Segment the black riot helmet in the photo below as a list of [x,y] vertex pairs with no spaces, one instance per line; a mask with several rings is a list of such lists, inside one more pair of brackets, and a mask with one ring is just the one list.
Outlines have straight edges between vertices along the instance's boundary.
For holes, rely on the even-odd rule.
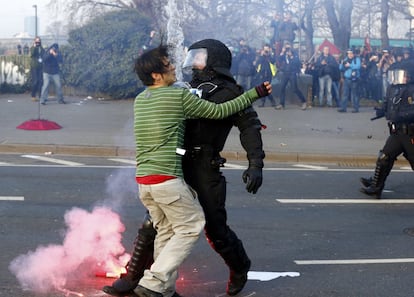
[[205,39],[192,44],[190,47],[183,65],[183,70],[188,70],[197,69],[202,70],[206,69],[207,70],[211,69],[218,73],[233,79],[233,76],[230,71],[232,60],[232,55],[229,49],[225,44],[218,40],[212,39]]
[[388,82],[392,85],[402,85],[412,83],[414,83],[414,61],[408,60],[406,60],[401,62],[397,62],[391,65],[387,72],[388,80]]

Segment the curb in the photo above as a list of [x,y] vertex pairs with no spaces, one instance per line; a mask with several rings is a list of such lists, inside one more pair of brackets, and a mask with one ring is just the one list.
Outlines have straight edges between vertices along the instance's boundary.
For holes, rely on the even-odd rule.
[[[112,146],[93,146],[71,145],[35,144],[0,144],[0,153],[19,154],[33,153],[37,154],[58,155],[98,156],[105,157],[135,157],[135,149],[130,147]],[[300,163],[318,163],[335,164],[342,167],[363,167],[375,165],[377,158],[375,155],[344,155],[324,154],[308,153],[292,152],[288,153],[284,152],[266,152],[265,162]],[[223,151],[221,155],[228,160],[247,162],[245,151]],[[403,158],[396,161],[396,165],[401,166],[409,166],[409,163]]]

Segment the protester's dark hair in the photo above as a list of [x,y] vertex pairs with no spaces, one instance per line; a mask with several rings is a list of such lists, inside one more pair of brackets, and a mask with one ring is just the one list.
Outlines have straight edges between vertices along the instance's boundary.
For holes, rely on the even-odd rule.
[[168,69],[164,63],[164,59],[169,57],[168,53],[169,47],[165,45],[161,44],[156,48],[152,49],[145,52],[142,55],[136,59],[134,69],[135,72],[144,85],[148,86],[153,85],[154,81],[150,73],[167,73]]

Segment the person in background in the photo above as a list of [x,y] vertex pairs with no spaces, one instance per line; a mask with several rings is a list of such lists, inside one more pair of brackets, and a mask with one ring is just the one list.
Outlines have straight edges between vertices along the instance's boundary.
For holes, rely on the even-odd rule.
[[280,55],[277,60],[278,69],[280,73],[281,89],[280,100],[280,104],[276,106],[276,109],[281,110],[285,108],[286,89],[289,82],[293,92],[298,96],[301,102],[301,109],[306,111],[307,105],[306,100],[302,92],[299,90],[297,82],[297,76],[299,75],[301,67],[301,62],[298,56],[291,47],[290,43],[286,43],[282,50]]
[[279,27],[282,21],[282,16],[280,13],[276,12],[274,15],[270,25],[273,29],[273,34],[271,39],[271,43],[275,51],[275,55],[279,55],[282,47],[281,40],[280,41]]
[[18,55],[22,55],[23,54],[22,49],[22,48],[21,44],[18,44],[17,47],[17,53]]
[[62,88],[60,76],[60,68],[59,64],[63,63],[63,59],[57,43],[53,43],[45,52],[43,56],[43,83],[40,102],[44,106],[48,100],[49,88],[50,81],[52,80],[54,83],[56,91],[58,103],[61,104],[67,103],[64,101]]
[[42,46],[40,37],[35,37],[34,42],[30,50],[30,59],[31,57],[30,63],[31,85],[31,95],[32,101],[38,101],[38,98],[40,98],[43,81],[43,58],[45,51]]
[[381,87],[382,93],[382,99],[386,94],[387,90],[388,86],[389,86],[387,73],[389,68],[395,61],[395,59],[392,53],[387,49],[382,49],[382,54],[379,61],[377,66],[380,71],[382,79],[382,89]]
[[291,13],[288,12],[284,14],[284,16],[283,21],[279,23],[278,30],[279,34],[279,38],[282,46],[284,46],[287,44],[293,45],[293,43],[296,37],[296,33],[294,32],[299,29],[298,25],[294,22],[292,21],[292,17]]
[[[205,117],[212,119],[221,119],[241,111],[247,107],[259,97],[268,95],[271,90],[270,82],[265,82],[232,100],[218,104],[202,100],[187,89],[173,86],[176,81],[175,67],[169,60],[168,47],[162,45],[146,52],[136,60],[135,71],[140,79],[148,88],[137,96],[134,103],[134,130],[136,145],[136,179],[138,184],[140,200],[148,210],[156,233],[154,243],[154,261],[150,267],[146,269],[133,293],[137,297],[169,297],[175,295],[175,283],[178,277],[177,269],[189,254],[204,226],[205,221],[202,209],[197,199],[197,193],[183,180],[182,154],[186,151],[184,145],[185,119]],[[208,52],[204,47],[193,51],[189,51],[189,58],[192,62],[193,67],[205,68],[207,64]],[[168,117],[163,117],[168,112]]]
[[318,72],[319,92],[319,106],[324,106],[324,96],[326,93],[326,102],[327,106],[331,107],[333,106],[332,99],[332,88],[333,76],[334,68],[338,68],[339,66],[334,57],[330,54],[330,50],[328,46],[325,46],[322,51],[322,54],[318,58],[316,62],[316,68]]
[[342,97],[340,109],[339,107],[338,112],[346,112],[349,98],[351,98],[353,108],[352,112],[355,113],[359,112],[359,100],[358,83],[360,76],[361,61],[359,57],[354,55],[353,49],[347,49],[347,55],[343,61],[339,66],[339,68],[343,73],[344,80]]
[[[276,74],[277,69],[275,64],[276,60],[270,45],[266,44],[261,51],[261,53],[256,62],[256,81],[269,81],[271,82],[273,78]],[[258,107],[264,107],[266,102],[267,97],[271,103],[271,107],[276,107],[276,103],[272,94],[267,95],[269,96],[261,98],[261,103]]]
[[380,71],[378,68],[379,57],[377,53],[373,53],[369,56],[367,64],[367,71],[368,79],[367,84],[368,98],[377,101],[377,102],[381,100],[382,98],[381,93],[382,95],[382,79]]
[[233,60],[234,67],[236,75],[236,81],[246,90],[250,89],[252,82],[252,78],[255,73],[254,62],[256,57],[254,51],[249,47],[244,39],[241,39],[239,43],[239,50]]

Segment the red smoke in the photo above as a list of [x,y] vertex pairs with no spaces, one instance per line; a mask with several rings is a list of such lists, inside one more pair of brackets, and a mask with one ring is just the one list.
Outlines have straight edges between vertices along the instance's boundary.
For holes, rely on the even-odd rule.
[[[113,267],[123,267],[129,258],[121,242],[122,237],[121,235],[125,228],[120,219],[118,214],[114,213],[111,209],[104,207],[95,207],[92,212],[88,212],[82,209],[74,208],[65,214],[65,221],[67,228],[62,245],[39,246],[35,251],[29,251],[27,254],[19,256],[12,261],[9,266],[10,271],[15,274],[19,282],[24,289],[43,293],[55,289],[62,289],[65,285],[69,276],[76,272],[80,265],[87,263],[89,268],[97,266],[108,271],[113,271]],[[91,268],[90,275],[94,275],[95,271]],[[118,260],[121,255],[123,260]],[[89,265],[91,263],[95,265]]]

